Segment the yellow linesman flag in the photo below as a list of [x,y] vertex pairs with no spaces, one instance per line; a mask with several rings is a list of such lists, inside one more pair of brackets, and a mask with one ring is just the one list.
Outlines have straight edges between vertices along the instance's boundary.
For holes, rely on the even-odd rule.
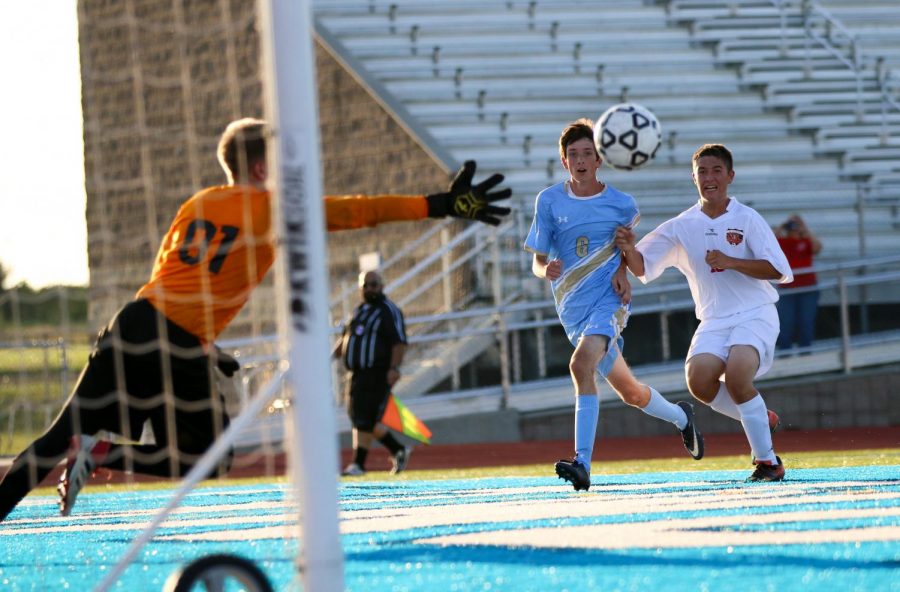
[[392,393],[389,397],[384,413],[381,419],[381,423],[390,428],[425,444],[430,444],[430,440],[432,433],[430,429],[410,410],[395,396]]

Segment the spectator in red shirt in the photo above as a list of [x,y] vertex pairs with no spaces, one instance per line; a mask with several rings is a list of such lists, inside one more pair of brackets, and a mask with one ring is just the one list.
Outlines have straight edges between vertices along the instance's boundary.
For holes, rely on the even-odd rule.
[[[818,284],[815,272],[795,273],[793,282],[780,286],[780,298],[777,304],[781,328],[776,344],[777,349],[790,349],[795,342],[799,347],[808,347],[813,340],[820,290],[808,288]],[[790,265],[792,270],[812,267],[814,257],[822,250],[822,243],[812,233],[799,215],[793,213],[776,231],[776,237]]]

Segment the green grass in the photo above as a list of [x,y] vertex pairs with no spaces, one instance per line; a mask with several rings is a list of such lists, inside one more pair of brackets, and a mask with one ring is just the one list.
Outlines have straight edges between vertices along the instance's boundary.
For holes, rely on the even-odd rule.
[[16,455],[27,447],[38,436],[43,432],[38,431],[31,434],[27,433],[19,432],[14,433],[11,440],[7,438],[5,434],[0,443],[0,456],[9,456]]
[[[9,409],[2,408],[9,401],[0,394],[0,435],[0,456],[16,454],[27,446],[47,428],[58,413],[62,406],[63,400],[61,396],[56,400],[50,400],[47,405],[43,405],[28,413],[20,408],[16,412],[12,433],[9,432]],[[36,402],[42,401],[46,398],[42,394],[31,399]]]
[[[92,347],[87,344],[74,344],[69,341],[66,345],[66,364],[68,372],[65,386],[62,382],[62,360],[59,349],[52,347],[44,348],[36,347],[0,349],[0,427],[3,431],[0,441],[0,455],[15,454],[26,446],[47,427],[47,422],[56,416],[87,361]],[[9,414],[15,408],[15,418],[11,440],[7,431],[9,427]],[[15,404],[28,401],[33,406],[29,412]]]
[[[42,373],[45,368],[52,372],[58,372],[61,366],[61,361],[58,350],[54,348],[46,349],[35,347],[27,348],[6,348],[0,349],[0,376],[7,374],[11,376],[17,376],[20,372],[31,373]],[[67,365],[70,372],[77,374],[86,363],[92,347],[87,344],[77,344],[67,343],[66,348]]]
[[[420,470],[409,470],[395,476],[385,471],[371,471],[361,477],[345,477],[340,480],[346,483],[358,482],[467,479],[506,477],[553,477],[552,466],[547,463],[527,465],[458,469]],[[732,456],[708,457],[699,462],[684,458],[605,462],[593,476],[601,481],[603,474],[630,474],[650,472],[664,472],[732,470],[744,470],[749,474],[751,470],[748,456]],[[783,454],[782,459],[788,470],[788,478],[792,469],[831,468],[853,466],[887,466],[900,465],[900,448],[841,451],[800,452]],[[153,483],[89,485],[85,492],[145,491],[176,488],[178,483],[162,481]],[[203,481],[198,487],[216,487],[224,485],[248,485],[286,483],[288,478],[282,476],[247,478]],[[55,485],[34,490],[37,495],[55,495]]]
[[50,383],[36,380],[14,381],[7,382],[0,376],[0,414],[4,405],[12,405],[18,402],[29,402],[33,405],[38,403],[42,405],[47,404],[54,408],[51,414],[55,415],[61,408],[62,404],[69,394],[69,390],[74,387],[76,376],[71,374],[64,393],[61,381]]
[[[706,457],[700,462],[685,458],[616,461],[606,462],[594,468],[594,474],[618,474],[629,474],[651,472],[703,471],[720,470],[745,470],[749,473],[752,469],[749,458],[744,455],[734,456]],[[871,466],[900,465],[900,449],[874,449],[869,450],[800,452],[781,454],[782,459],[788,470],[792,468],[828,468],[848,466]],[[404,480],[429,479],[455,479],[530,476],[552,476],[552,464],[543,464],[469,469],[411,470],[394,477],[385,472],[369,472],[364,477],[342,478],[347,481],[395,479]]]

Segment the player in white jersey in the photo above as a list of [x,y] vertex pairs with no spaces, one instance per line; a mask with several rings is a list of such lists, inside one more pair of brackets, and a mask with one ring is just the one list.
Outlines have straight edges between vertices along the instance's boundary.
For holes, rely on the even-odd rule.
[[570,361],[570,370],[576,393],[575,432],[575,455],[573,460],[560,460],[555,467],[557,474],[574,485],[575,490],[587,490],[590,485],[591,458],[598,420],[599,402],[595,373],[599,371],[622,400],[652,416],[671,422],[680,430],[687,451],[698,461],[703,455],[703,438],[695,428],[691,403],[671,404],[653,389],[636,380],[621,354],[622,336],[630,311],[630,290],[620,253],[614,242],[616,229],[621,225],[633,226],[639,219],[639,213],[633,197],[599,181],[596,176],[602,161],[594,146],[591,120],[582,119],[566,126],[559,140],[561,162],[570,175],[570,179],[541,191],[536,199],[534,220],[523,248],[533,253],[533,271],[536,276],[550,281],[560,320],[575,350]]
[[635,232],[623,224],[616,232],[616,245],[622,250],[628,269],[644,283],[654,280],[668,267],[675,267],[687,278],[700,322],[687,354],[686,375],[688,387],[693,396],[719,412],[740,421],[748,439],[756,467],[748,481],[781,481],[785,472],[781,460],[774,452],[771,434],[773,417],[752,381],[771,369],[780,323],[775,305],[779,297],[771,281],[785,283],[793,281],[791,269],[770,227],[759,213],[728,195],[728,187],[735,177],[731,152],[721,144],[706,144],[694,152],[692,176],[700,197],[697,204],[650,232],[635,245]]

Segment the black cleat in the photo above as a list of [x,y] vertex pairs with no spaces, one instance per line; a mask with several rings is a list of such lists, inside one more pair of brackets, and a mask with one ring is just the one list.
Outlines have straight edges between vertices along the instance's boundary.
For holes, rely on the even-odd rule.
[[681,401],[676,404],[682,408],[686,415],[688,422],[685,428],[681,432],[684,446],[694,460],[701,460],[704,454],[704,442],[702,434],[697,430],[694,417],[693,407],[689,402]]
[[774,464],[770,462],[753,460],[756,467],[754,471],[746,480],[746,482],[772,482],[783,481],[785,474],[785,469],[780,457],[776,456],[776,461]]
[[590,486],[590,476],[585,466],[577,460],[570,460],[562,459],[555,464],[555,471],[559,477],[573,484],[575,491],[588,490]]
[[405,447],[399,450],[392,458],[392,468],[390,472],[392,474],[397,474],[404,470],[407,467],[412,450],[412,446],[408,447]]

